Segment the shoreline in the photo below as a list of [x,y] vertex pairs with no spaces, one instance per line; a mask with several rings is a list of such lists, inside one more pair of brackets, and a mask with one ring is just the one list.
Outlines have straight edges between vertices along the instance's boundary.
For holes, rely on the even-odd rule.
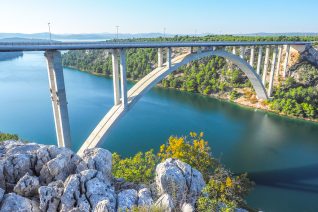
[[[228,103],[231,103],[243,108],[252,110],[259,110],[268,113],[276,115],[281,117],[288,118],[294,120],[299,120],[308,122],[318,124],[318,119],[313,119],[298,117],[284,114],[268,108],[255,106],[251,103],[247,103],[245,104],[242,102],[249,101],[245,98],[241,100],[246,100],[244,101],[235,101],[239,99],[239,98],[233,101],[227,98],[217,94],[215,95],[211,94],[209,95],[205,95],[201,93],[197,93],[189,92],[176,88],[170,88],[172,87],[167,88],[162,86],[161,84],[157,84],[156,87],[159,87],[165,89],[173,89],[181,92],[185,92],[193,94],[200,95],[204,97],[212,98],[218,100],[224,101]],[[90,74],[99,77],[107,78],[111,79],[111,76],[106,76],[102,74],[92,72],[88,70],[81,70],[75,67],[65,66],[62,67],[72,69],[75,71],[78,71]],[[135,83],[139,81],[130,79],[127,78],[127,81]],[[259,101],[258,100],[256,104],[261,104],[263,103]]]

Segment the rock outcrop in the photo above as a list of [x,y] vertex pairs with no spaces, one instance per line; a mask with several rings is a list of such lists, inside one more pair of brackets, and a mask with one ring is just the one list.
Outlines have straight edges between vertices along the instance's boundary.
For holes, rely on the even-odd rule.
[[109,151],[99,148],[87,149],[80,157],[69,149],[31,143],[26,144],[19,141],[5,141],[0,143],[0,212],[9,211],[46,211],[51,212],[60,211],[64,212],[69,211],[87,211],[102,212],[129,211],[135,207],[141,207],[151,211],[151,207],[159,207],[167,211],[194,211],[194,205],[205,184],[202,177],[201,173],[187,164],[175,159],[169,159],[157,165],[155,183],[149,186],[143,185],[139,185],[134,183],[128,182],[121,178],[114,178],[112,175],[112,155]]
[[[202,190],[205,184],[202,174],[197,170],[193,168],[189,165],[179,160],[173,159],[168,159],[163,162],[157,165],[156,172],[156,183],[158,187],[158,195],[164,195],[163,201],[160,202],[166,202],[170,206],[172,205],[177,208],[182,209],[183,205],[187,203],[194,206],[194,205]],[[173,204],[170,203],[171,197],[173,201]]]
[[315,49],[312,45],[308,44],[309,45],[306,45],[305,49],[301,54],[301,59],[305,61],[307,61],[314,65],[317,69],[318,67],[318,53],[317,49]]

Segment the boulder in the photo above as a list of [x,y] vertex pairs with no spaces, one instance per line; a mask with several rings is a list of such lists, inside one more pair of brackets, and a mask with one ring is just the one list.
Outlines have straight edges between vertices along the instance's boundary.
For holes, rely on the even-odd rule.
[[115,211],[116,205],[116,198],[114,190],[109,181],[104,176],[101,172],[94,170],[91,169],[80,172],[79,174],[74,174],[68,177],[64,184],[64,192],[61,198],[61,211],[68,211],[77,209],[85,211],[94,210],[97,206],[100,201],[108,200],[108,202],[106,205],[109,211]]
[[0,212],[6,212],[10,211],[19,212],[24,212],[28,211],[33,212],[40,212],[39,206],[37,202],[33,201],[21,196],[14,193],[10,193],[5,195],[1,205]]
[[159,209],[163,209],[166,212],[170,212],[174,211],[175,207],[174,202],[172,198],[169,194],[164,194],[162,195],[161,195],[157,201],[156,200],[155,206],[161,208]]
[[156,170],[156,177],[155,179],[158,191],[158,195],[168,194],[172,198],[174,206],[180,209],[184,203],[189,203],[192,205],[194,205],[202,190],[205,185],[205,183],[201,173],[197,170],[193,168],[189,165],[179,160],[170,158],[157,165]]
[[81,162],[77,168],[79,172],[88,169],[93,169],[99,171],[103,174],[105,178],[110,179],[112,178],[112,172],[111,174],[112,166],[112,154],[108,150],[100,148],[94,148],[90,149],[86,149],[81,157],[83,161]]
[[60,199],[63,193],[64,186],[62,181],[54,181],[56,182],[52,182],[47,186],[42,186],[38,189],[40,202],[40,208],[42,211],[53,212],[58,211],[58,208],[60,203]]
[[138,194],[136,190],[132,189],[126,189],[128,190],[124,190],[118,193],[118,210],[125,211],[129,210],[136,206],[137,206],[138,198]]
[[14,192],[22,196],[26,197],[30,197],[37,196],[38,189],[40,186],[39,180],[38,177],[34,176],[30,176],[29,173],[26,173],[17,183],[14,188]]
[[138,206],[149,206],[153,205],[153,200],[151,195],[151,191],[147,188],[143,188],[138,191]]

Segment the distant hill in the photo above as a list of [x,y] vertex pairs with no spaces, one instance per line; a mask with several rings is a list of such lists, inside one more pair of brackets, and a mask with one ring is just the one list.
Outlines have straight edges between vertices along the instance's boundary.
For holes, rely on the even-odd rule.
[[[93,33],[89,34],[52,34],[52,39],[57,40],[63,41],[64,40],[108,40],[117,38],[117,34],[109,33]],[[47,33],[36,33],[32,34],[14,33],[0,33],[0,39],[9,38],[33,39],[48,40],[49,40],[49,34]],[[119,34],[118,37],[119,39],[138,38],[148,38],[163,37],[163,33],[140,33],[136,34]],[[170,37],[175,36],[170,34],[166,34],[165,36]]]
[[[89,33],[87,34],[52,34],[52,39],[61,41],[74,40],[108,40],[117,38],[117,33]],[[22,33],[0,33],[0,39],[32,39],[32,41],[36,40],[47,41],[49,40],[49,34],[45,32],[41,33],[26,34]],[[318,33],[313,32],[303,33],[297,32],[279,33],[257,32],[259,33],[236,34],[231,35],[252,36],[318,36]],[[119,39],[140,38],[150,38],[165,37],[163,36],[169,37],[173,37],[177,34],[166,34],[160,33],[154,32],[156,33],[134,33],[136,34],[122,33],[118,34]],[[198,34],[188,34],[190,36],[199,36],[214,35],[211,33],[202,33]],[[178,36],[187,35],[185,34],[178,34]]]
[[45,39],[31,39],[27,38],[15,37],[7,37],[9,38],[4,38],[0,39],[0,42],[50,42],[49,40]]

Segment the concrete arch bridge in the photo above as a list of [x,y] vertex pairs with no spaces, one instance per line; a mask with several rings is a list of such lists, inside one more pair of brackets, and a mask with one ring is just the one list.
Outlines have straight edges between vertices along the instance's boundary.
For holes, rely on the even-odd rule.
[[[214,56],[222,57],[234,64],[247,75],[256,93],[258,99],[266,100],[272,95],[273,87],[274,77],[280,75],[284,78],[287,74],[291,48],[296,49],[300,51],[310,44],[309,42],[140,42],[136,43],[106,42],[76,42],[74,43],[66,42],[54,43],[0,43],[0,52],[15,51],[45,51],[45,56],[47,60],[49,83],[58,145],[70,147],[71,143],[70,129],[64,80],[62,63],[60,50],[108,49],[112,52],[112,62],[114,101],[114,105],[105,115],[88,137],[79,150],[77,154],[82,154],[85,149],[98,146],[104,139],[113,126],[125,115],[144,94],[168,75],[182,66],[205,57]],[[158,48],[158,66],[147,75],[139,81],[129,90],[127,90],[126,67],[126,48]],[[172,58],[172,48],[188,48],[187,52]],[[265,87],[269,75],[269,85],[267,91]]]

